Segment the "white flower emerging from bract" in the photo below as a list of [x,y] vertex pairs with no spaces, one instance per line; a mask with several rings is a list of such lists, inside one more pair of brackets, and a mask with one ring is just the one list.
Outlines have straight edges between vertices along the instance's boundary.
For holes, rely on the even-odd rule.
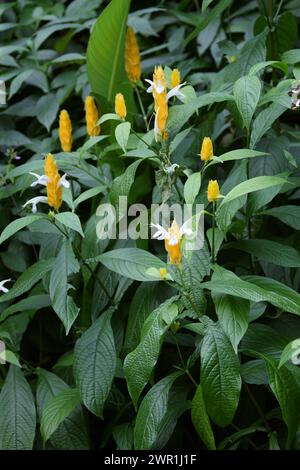
[[27,201],[22,207],[25,207],[30,204],[32,205],[32,212],[35,213],[37,212],[37,204],[40,203],[48,203],[48,198],[45,196],[37,196]]
[[[153,81],[149,79],[145,79],[145,81],[149,83],[150,85],[147,90],[148,93],[153,93],[153,88],[159,94],[163,93],[165,91],[165,87],[162,85],[160,81],[158,81],[158,85],[156,85]],[[167,101],[174,96],[177,96],[182,98],[183,99],[185,98],[184,94],[179,91],[181,87],[182,87],[187,84],[186,83],[185,81],[184,83],[180,84],[173,88],[168,92],[166,97]]]
[[[36,177],[36,181],[35,181],[29,186],[33,187],[39,184],[44,185],[42,186],[47,186],[47,183],[51,181],[47,175],[39,175],[35,173],[31,172],[29,174]],[[64,174],[63,175],[59,180],[57,186],[65,186],[63,187],[68,188],[70,187],[70,183],[68,182],[66,178],[67,176],[68,175]]]
[[153,234],[153,238],[160,240],[168,240],[169,245],[177,245],[181,240],[184,235],[189,236],[193,235],[193,231],[186,226],[191,222],[189,220],[179,228],[178,223],[174,220],[171,225],[171,227],[167,230],[159,224],[152,224],[150,225],[158,230]]
[[4,292],[5,293],[6,293],[10,290],[8,289],[5,287],[4,288],[4,284],[10,281],[11,281],[11,279],[8,279],[0,281],[0,291]]

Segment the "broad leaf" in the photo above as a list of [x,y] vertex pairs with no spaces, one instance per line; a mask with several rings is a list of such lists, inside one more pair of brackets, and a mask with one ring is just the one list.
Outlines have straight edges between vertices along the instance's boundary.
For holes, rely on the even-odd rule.
[[242,117],[244,125],[249,133],[249,131],[253,115],[257,106],[260,97],[261,87],[261,83],[259,79],[255,76],[244,76],[237,80],[234,85],[233,92],[235,99],[237,107]]
[[205,445],[209,450],[215,450],[216,448],[214,436],[212,428],[210,422],[209,417],[206,410],[201,384],[197,388],[196,392],[192,401],[191,416],[193,424],[199,436]]

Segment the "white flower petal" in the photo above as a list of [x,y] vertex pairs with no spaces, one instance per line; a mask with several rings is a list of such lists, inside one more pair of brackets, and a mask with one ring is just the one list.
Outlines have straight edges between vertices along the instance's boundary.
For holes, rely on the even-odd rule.
[[174,233],[169,239],[168,241],[169,245],[173,246],[176,245],[180,242],[180,240]]
[[158,224],[151,224],[151,227],[153,227],[157,229],[157,232],[154,233],[153,238],[157,238],[159,240],[169,239],[170,235],[169,232],[160,225]]
[[39,184],[40,184],[44,186],[48,185],[47,184],[50,180],[48,176],[44,175],[39,175],[35,173],[31,172],[29,174],[36,177],[36,181],[35,181],[29,186],[34,187]]
[[185,82],[171,89],[167,94],[167,101],[174,96],[178,96],[184,99],[185,98],[184,94],[179,91],[179,89],[185,85],[187,83]]
[[154,134],[156,143],[158,140],[159,131],[158,124],[158,116],[159,108],[158,108],[155,114],[154,129]]
[[26,202],[22,207],[25,207],[30,204],[32,205],[32,212],[35,213],[37,212],[37,204],[40,203],[48,203],[48,198],[44,196],[38,196],[36,197],[31,199]]
[[146,91],[148,92],[146,93],[152,93],[153,91],[153,87],[155,86],[154,82],[149,79],[145,79],[146,82],[150,84],[150,88],[149,86]]
[[5,287],[4,288],[4,284],[12,280],[10,279],[6,279],[1,281],[0,282],[0,291],[4,292],[5,293],[6,293],[10,290],[8,289]]
[[57,186],[59,187],[62,186],[69,189],[70,185],[69,181],[66,180],[67,175],[65,173],[60,179],[58,182]]

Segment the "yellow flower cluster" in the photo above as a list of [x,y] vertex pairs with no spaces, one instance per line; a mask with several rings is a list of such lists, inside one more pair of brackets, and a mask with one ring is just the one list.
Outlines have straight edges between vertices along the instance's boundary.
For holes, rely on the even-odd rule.
[[48,178],[47,185],[47,192],[48,202],[49,206],[57,210],[61,207],[62,203],[62,186],[58,184],[60,179],[60,175],[55,161],[51,153],[49,153],[45,159],[45,174]]
[[[168,105],[167,96],[166,81],[164,76],[164,72],[161,66],[156,66],[154,72],[153,77],[153,81],[156,87],[154,87],[153,88],[154,107],[156,114],[156,123],[159,133],[163,138],[167,135],[166,130],[168,115]],[[163,88],[163,91],[160,92],[156,91],[156,88]]]
[[217,181],[218,180],[210,180],[208,185],[207,196],[209,202],[216,202],[220,197],[220,192],[219,185]]
[[171,238],[175,238],[178,242],[175,244],[170,244],[168,239],[166,237],[165,242],[165,248],[169,255],[170,259],[170,263],[173,264],[177,265],[181,263],[182,259],[181,246],[180,248],[182,236],[180,233],[180,230],[178,225],[176,221],[174,219],[171,226],[168,230],[169,234],[170,234]]
[[91,136],[97,136],[100,134],[100,130],[101,130],[99,125],[97,125],[97,121],[99,120],[99,114],[93,97],[91,96],[87,96],[85,100],[86,125],[88,135]]
[[128,27],[126,36],[125,51],[125,68],[129,79],[132,83],[136,83],[140,79],[141,75],[141,68],[140,53],[136,37],[134,32],[132,28]]
[[72,148],[72,124],[67,110],[61,110],[59,117],[59,140],[60,138],[61,147],[64,152],[70,152]]
[[210,137],[204,137],[202,144],[200,155],[202,161],[206,162],[212,159],[213,155],[213,145],[211,140]]
[[127,112],[124,96],[120,93],[117,93],[115,97],[115,112],[120,118],[124,120],[126,118]]

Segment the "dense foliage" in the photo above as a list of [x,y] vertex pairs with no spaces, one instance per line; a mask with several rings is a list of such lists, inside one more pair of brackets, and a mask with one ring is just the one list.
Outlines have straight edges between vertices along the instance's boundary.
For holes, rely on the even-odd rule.
[[[299,128],[300,84],[299,0],[182,0],[178,1],[82,0],[64,1],[18,0],[0,4],[0,153],[1,159],[0,216],[0,359],[0,449],[300,449],[300,235],[300,132]],[[150,236],[150,205],[189,204],[194,208],[193,227],[204,220],[203,248],[188,250],[190,230],[175,221]],[[147,207],[139,221],[147,236],[135,239],[119,232],[126,215],[119,196]],[[116,237],[101,238],[99,205],[111,203],[119,218]],[[197,203],[204,208],[196,214]],[[126,217],[132,222],[136,213]]]

